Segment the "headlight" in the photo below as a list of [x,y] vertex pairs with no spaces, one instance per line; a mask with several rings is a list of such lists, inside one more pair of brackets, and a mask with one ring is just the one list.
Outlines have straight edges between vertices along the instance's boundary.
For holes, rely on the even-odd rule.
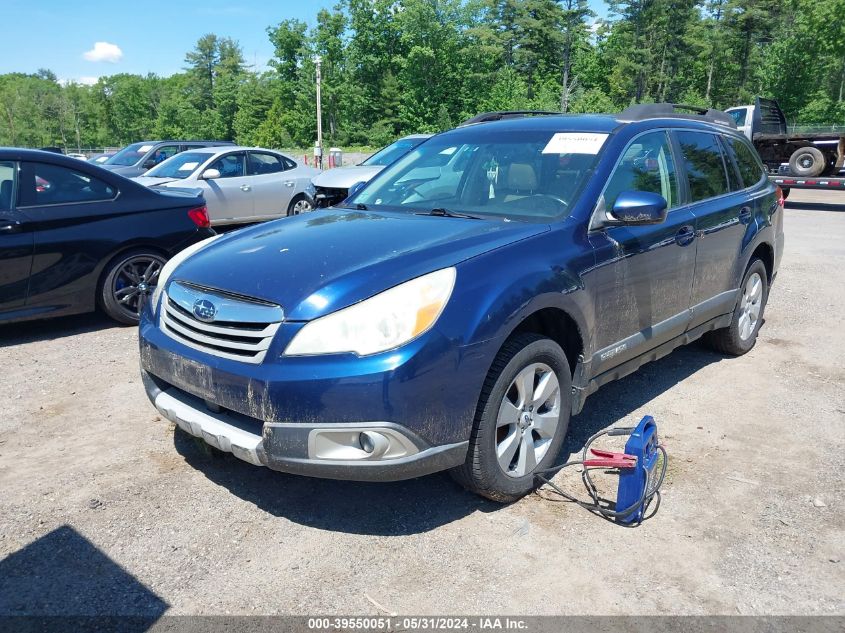
[[433,326],[448,301],[454,286],[456,274],[455,268],[446,268],[417,278],[390,289],[357,304],[307,323],[297,334],[285,350],[284,355],[313,355],[350,352],[363,356],[388,350],[409,342]]
[[163,266],[159,275],[157,283],[153,291],[151,299],[151,308],[153,315],[156,315],[159,308],[161,295],[168,280],[175,268],[191,255],[212,241],[220,237],[222,234],[217,234],[206,239],[196,243],[180,251]]

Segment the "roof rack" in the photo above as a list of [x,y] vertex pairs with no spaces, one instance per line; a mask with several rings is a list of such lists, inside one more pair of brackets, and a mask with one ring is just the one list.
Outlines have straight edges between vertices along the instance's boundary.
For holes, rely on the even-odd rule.
[[518,118],[532,116],[540,116],[561,115],[561,112],[541,111],[535,111],[526,110],[522,111],[497,111],[481,113],[473,117],[462,122],[458,127],[479,123],[502,120],[503,119]]
[[686,118],[696,120],[702,120],[733,128],[737,128],[734,119],[724,111],[699,106],[668,103],[656,103],[652,104],[638,104],[630,106],[618,115],[618,120],[630,122],[656,118]]

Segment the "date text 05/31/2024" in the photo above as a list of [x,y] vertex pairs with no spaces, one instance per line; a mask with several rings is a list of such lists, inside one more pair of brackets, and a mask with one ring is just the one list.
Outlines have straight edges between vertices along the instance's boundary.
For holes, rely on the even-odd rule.
[[307,623],[308,629],[318,631],[353,631],[434,630],[456,630],[515,631],[527,629],[527,623],[523,620],[515,618],[497,617],[440,617],[434,616],[412,617],[343,617],[309,618]]

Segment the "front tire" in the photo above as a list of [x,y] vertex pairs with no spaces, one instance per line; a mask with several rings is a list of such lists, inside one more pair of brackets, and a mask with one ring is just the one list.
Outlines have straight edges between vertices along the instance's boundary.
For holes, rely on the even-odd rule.
[[495,501],[504,502],[514,501],[535,489],[537,483],[533,474],[551,466],[559,453],[567,431],[571,408],[571,374],[564,351],[554,341],[536,334],[521,334],[507,342],[497,356],[483,386],[465,464],[451,471],[452,477],[467,489]]
[[710,332],[705,340],[713,349],[724,354],[738,356],[745,354],[754,347],[759,330],[762,324],[764,311],[768,296],[768,276],[764,263],[759,259],[754,259],[749,265],[743,278],[740,288],[740,296],[732,318],[731,324],[726,328]]
[[155,288],[162,268],[166,260],[160,254],[142,249],[136,249],[120,255],[114,259],[107,265],[99,294],[99,303],[106,314],[119,323],[130,325],[137,325],[142,304]]

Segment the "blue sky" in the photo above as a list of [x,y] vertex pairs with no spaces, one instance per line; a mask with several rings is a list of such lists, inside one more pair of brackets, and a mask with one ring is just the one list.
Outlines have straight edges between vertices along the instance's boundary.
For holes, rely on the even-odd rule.
[[[313,26],[319,8],[333,6],[337,0],[130,0],[2,0],[3,8],[0,22],[0,73],[13,72],[33,73],[40,68],[49,68],[62,80],[93,81],[100,76],[124,72],[131,73],[169,75],[182,70],[184,55],[203,34],[211,32],[239,40],[248,63],[262,68],[273,52],[266,35],[266,27],[287,18],[298,18]],[[603,15],[606,10],[603,0],[589,0],[595,12]]]

